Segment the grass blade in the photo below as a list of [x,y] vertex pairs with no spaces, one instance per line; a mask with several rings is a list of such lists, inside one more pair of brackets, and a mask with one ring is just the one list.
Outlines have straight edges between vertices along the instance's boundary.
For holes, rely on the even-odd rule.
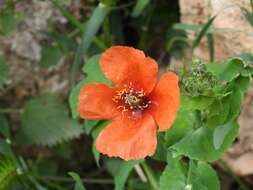
[[173,25],[173,29],[183,30],[184,31],[189,31],[196,32],[196,33],[200,31],[201,29],[201,25],[189,24],[179,23],[177,23]]
[[197,33],[192,43],[191,51],[191,55],[192,55],[194,50],[199,44],[204,35],[206,34],[209,28],[213,22],[216,17],[217,16],[213,16],[213,17],[209,19],[207,23],[203,26],[199,33]]
[[68,172],[69,175],[73,178],[75,182],[75,186],[74,190],[86,190],[86,189],[83,184],[82,181],[82,180],[78,174],[74,172]]
[[[74,26],[79,29],[80,33],[83,33],[85,30],[85,24],[84,24],[80,22],[71,14],[57,1],[59,0],[51,0],[51,1],[56,8],[58,8],[58,9],[67,20]],[[96,46],[102,50],[106,49],[106,45],[100,40],[98,38],[94,37],[93,41]]]
[[132,13],[132,17],[136,17],[140,16],[140,15],[143,11],[150,1],[151,0],[139,0],[137,1]]
[[215,57],[214,45],[214,41],[213,34],[207,34],[208,47],[209,53],[209,58],[211,62],[214,61]]
[[109,9],[105,4],[99,3],[99,4],[94,10],[91,17],[88,21],[86,25],[86,29],[83,33],[81,44],[79,46],[77,50],[72,68],[72,72],[71,81],[72,86],[74,86],[76,77],[80,63],[81,63],[83,54],[85,54],[90,46],[92,41],[94,38],[97,32],[104,20],[109,11]]
[[63,16],[67,18],[68,21],[80,30],[82,31],[83,29],[83,24],[81,23],[72,15],[57,1],[59,0],[51,0],[52,4],[61,12]]

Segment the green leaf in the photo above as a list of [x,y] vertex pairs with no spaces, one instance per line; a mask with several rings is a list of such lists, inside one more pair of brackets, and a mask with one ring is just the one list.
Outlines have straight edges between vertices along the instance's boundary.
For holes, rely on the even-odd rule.
[[152,157],[153,159],[161,161],[166,161],[167,155],[167,150],[164,134],[162,133],[158,133],[157,138],[157,146],[155,154]]
[[253,67],[250,67],[249,66],[245,67],[241,72],[241,75],[245,77],[250,76],[248,77],[253,76]]
[[217,16],[213,16],[213,17],[209,19],[207,23],[203,26],[199,33],[196,34],[195,38],[194,38],[192,43],[191,52],[195,51],[194,50],[199,44],[204,35],[205,35],[212,24],[216,17]]
[[16,28],[17,21],[15,17],[15,13],[11,11],[9,12],[10,11],[6,12],[8,11],[1,13],[0,16],[0,33],[2,33],[4,35],[8,35],[12,33]]
[[219,79],[220,77],[220,80],[226,81],[230,81],[234,79],[235,78],[240,75],[241,72],[244,68],[244,63],[241,59],[237,58],[234,58],[230,60],[226,63],[225,62],[225,67],[223,71],[221,73]]
[[99,4],[94,10],[91,17],[90,18],[87,23],[85,32],[83,33],[82,38],[81,44],[79,45],[72,68],[72,80],[71,78],[72,84],[74,84],[77,72],[80,64],[82,60],[82,56],[86,53],[91,44],[91,43],[100,27],[109,11],[109,9],[105,4],[101,3],[99,3]]
[[193,112],[189,111],[183,108],[185,107],[181,104],[180,110],[178,111],[176,119],[174,123],[173,124],[172,128],[166,131],[165,135],[165,139],[167,147],[168,147],[176,143],[181,140],[184,136],[191,132],[192,132],[195,127],[196,123],[196,116],[195,112]]
[[1,154],[9,157],[12,157],[13,155],[12,148],[11,150],[10,144],[8,144],[5,140],[1,139],[0,140],[0,156]]
[[9,187],[12,181],[16,175],[16,164],[13,160],[9,158],[5,158],[1,157],[0,160],[0,189],[3,190],[9,189]]
[[53,31],[54,32],[48,32],[47,35],[53,42],[57,44],[57,48],[58,46],[60,50],[61,50],[66,54],[67,54],[71,53],[71,51],[75,50],[77,46],[77,44],[74,40],[74,39],[69,38],[67,35]]
[[0,114],[0,133],[3,134],[6,138],[10,138],[10,131],[7,119],[6,118],[3,114]]
[[189,164],[188,169],[183,161],[179,160],[179,158],[171,158],[168,160],[168,164],[164,170],[160,178],[160,190],[166,190],[170,189],[181,190],[219,190],[220,188],[219,181],[216,173],[211,166],[206,163],[202,162],[198,162],[196,163],[193,161],[191,159]]
[[5,59],[1,54],[0,56],[0,90],[3,86],[3,85],[6,80],[8,76],[8,73],[9,69],[7,64],[6,63]]
[[206,64],[207,71],[218,77],[221,75],[221,74],[225,69],[227,65],[225,64],[223,64],[215,62],[211,62],[211,63]]
[[240,58],[236,57],[229,60],[223,64],[213,63],[207,64],[207,70],[218,77],[220,80],[229,82],[236,78],[237,77],[243,72],[245,72],[245,67],[246,63]]
[[197,164],[193,164],[191,171],[191,173],[189,179],[189,184],[187,185],[191,185],[193,190],[220,190],[220,187],[219,180],[215,171],[210,165],[204,162],[197,162]]
[[49,46],[44,46],[41,51],[41,58],[40,63],[39,63],[41,67],[46,68],[50,66],[56,65],[59,61],[62,55],[59,49],[56,47],[52,45],[47,45]]
[[84,79],[80,81],[72,90],[69,97],[69,103],[72,115],[72,118],[75,119],[79,117],[78,106],[78,98],[80,91],[81,88],[86,84],[87,84],[86,79]]
[[99,120],[84,120],[84,131],[88,136],[90,134],[92,130],[99,122]]
[[[181,23],[177,23],[173,25],[173,28],[176,29],[180,30],[187,31],[199,32],[201,30],[202,26],[201,25],[189,24]],[[206,32],[209,33],[209,31]]]
[[59,97],[52,95],[43,95],[32,99],[26,103],[24,108],[24,112],[21,117],[22,119],[22,130],[25,135],[29,140],[32,143],[51,146],[64,141],[72,139],[78,137],[82,134],[82,129],[77,121],[70,119],[68,115],[68,110]]
[[77,173],[73,172],[68,172],[69,175],[74,179],[76,183],[75,184],[74,190],[86,190],[86,188],[84,186],[80,177]]
[[103,160],[106,168],[109,173],[113,176],[115,176],[119,170],[122,163],[123,162],[125,161],[119,159],[113,158],[107,158]]
[[233,123],[229,122],[223,125],[217,126],[214,131],[213,138],[213,143],[214,147],[216,150],[220,148],[223,143],[225,138],[229,131],[232,126],[232,124]]
[[117,173],[114,178],[115,188],[115,190],[123,190],[125,189],[124,186],[129,175],[132,170],[136,164],[138,164],[143,161],[141,160],[136,160],[132,161],[126,161],[121,163],[123,164],[121,164]]
[[204,110],[208,108],[212,103],[214,100],[214,98],[213,97],[201,96],[192,97],[188,96],[184,96],[182,95],[181,97],[181,101],[184,106],[185,109],[188,110]]
[[161,175],[159,183],[160,183],[160,190],[170,190],[168,189],[175,190],[186,190],[186,173],[185,169],[182,165],[182,164],[177,157],[176,159],[172,159],[168,164]]
[[232,82],[234,83],[230,84],[234,87],[232,87],[234,91],[238,91],[238,90],[242,92],[243,95],[248,89],[250,84],[250,77],[247,77],[241,76],[239,77]]
[[236,90],[229,96],[230,98],[230,109],[227,120],[229,121],[232,120],[236,119],[239,115],[241,110],[241,106],[243,99],[243,94],[240,90]]
[[78,109],[78,98],[80,91],[81,88],[85,85],[91,83],[99,82],[101,83],[110,84],[110,83],[105,77],[102,71],[101,70],[99,63],[100,55],[95,55],[89,59],[83,67],[82,69],[85,74],[86,72],[87,77],[81,81],[73,88],[69,97],[69,102],[73,118],[77,118],[79,116]]
[[192,159],[200,160],[205,161],[213,161],[218,159],[227,149],[232,143],[237,135],[238,135],[239,126],[236,122],[232,122],[229,130],[222,144],[219,149],[215,149],[213,145],[213,135],[215,126],[219,125],[215,119],[214,117],[213,121],[191,133],[186,136],[177,143],[171,147],[175,151],[175,155],[184,155],[189,157]]
[[150,0],[139,0],[137,1],[132,13],[132,17],[138,17],[140,14],[141,16],[141,14],[147,5],[149,4]]
[[86,62],[82,68],[82,70],[86,75],[87,73],[86,81],[87,79],[87,83],[99,82],[107,84],[111,84],[109,80],[106,78],[101,69],[99,64],[100,56],[102,55],[98,54],[93,56]]
[[96,146],[96,139],[100,132],[107,126],[109,122],[105,121],[101,121],[96,127],[97,128],[93,129],[92,134],[93,139],[92,152],[95,159],[96,163],[98,167],[100,166],[99,161],[100,157],[100,153],[97,151]]

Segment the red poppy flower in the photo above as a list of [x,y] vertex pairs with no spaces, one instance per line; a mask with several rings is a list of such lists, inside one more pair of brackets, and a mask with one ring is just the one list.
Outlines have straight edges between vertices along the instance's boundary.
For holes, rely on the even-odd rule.
[[78,103],[78,110],[82,118],[93,120],[113,120],[99,135],[96,141],[96,147],[98,151],[109,156],[119,157],[125,160],[132,160],[141,159],[147,156],[151,156],[155,153],[157,142],[156,136],[157,126],[159,131],[164,131],[170,127],[175,119],[179,104],[179,98],[180,94],[178,84],[178,79],[177,75],[171,72],[167,72],[162,75],[159,82],[157,84],[158,66],[156,61],[149,57],[146,57],[142,51],[133,48],[121,46],[113,46],[105,51],[102,55],[100,61],[101,68],[106,77],[114,83],[114,88],[101,83],[97,83],[89,84],[81,88]]

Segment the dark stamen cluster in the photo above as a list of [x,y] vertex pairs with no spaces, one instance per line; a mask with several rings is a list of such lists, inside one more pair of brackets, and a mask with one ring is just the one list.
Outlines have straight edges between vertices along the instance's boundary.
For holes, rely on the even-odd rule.
[[126,86],[122,89],[117,92],[113,99],[115,102],[119,104],[118,108],[121,109],[122,109],[122,113],[126,112],[131,111],[132,115],[136,114],[135,113],[135,112],[142,111],[149,107],[149,106],[151,103],[151,101],[147,98],[145,93],[143,89],[139,90],[134,90],[134,89],[130,83],[130,86]]

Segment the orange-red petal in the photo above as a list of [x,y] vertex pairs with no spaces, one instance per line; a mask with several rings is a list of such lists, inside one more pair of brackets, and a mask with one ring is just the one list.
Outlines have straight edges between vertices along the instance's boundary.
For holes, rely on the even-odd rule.
[[157,80],[158,66],[155,60],[149,57],[146,57],[144,53],[140,50],[135,49],[130,47],[122,46],[113,46],[105,51],[102,55],[100,61],[100,65],[106,77],[110,80],[117,85],[121,85],[133,83],[135,85],[139,86],[144,89],[147,93],[151,92],[155,85]]
[[178,84],[178,76],[175,74],[171,72],[166,72],[161,76],[160,80],[154,90],[151,94],[150,96],[152,101],[152,105],[150,111],[157,123],[159,127],[159,131],[164,131],[169,128],[170,128],[176,117],[176,114],[178,110],[180,101],[180,90]]
[[102,131],[99,135],[96,141],[96,147],[98,151],[111,157],[119,157],[125,160],[136,160],[144,158],[144,157],[153,155],[155,152],[157,144],[156,133],[156,126],[155,122],[153,118],[150,114],[144,114],[141,119],[135,120],[131,120],[126,117],[123,119],[113,121],[104,129]]
[[80,114],[81,118],[94,120],[111,119],[115,118],[119,114],[119,110],[117,110],[117,106],[113,100],[113,98],[115,94],[115,90],[112,88],[107,86],[107,85],[100,83],[94,83],[86,85],[85,86],[81,88],[80,93],[78,99],[78,111]]

